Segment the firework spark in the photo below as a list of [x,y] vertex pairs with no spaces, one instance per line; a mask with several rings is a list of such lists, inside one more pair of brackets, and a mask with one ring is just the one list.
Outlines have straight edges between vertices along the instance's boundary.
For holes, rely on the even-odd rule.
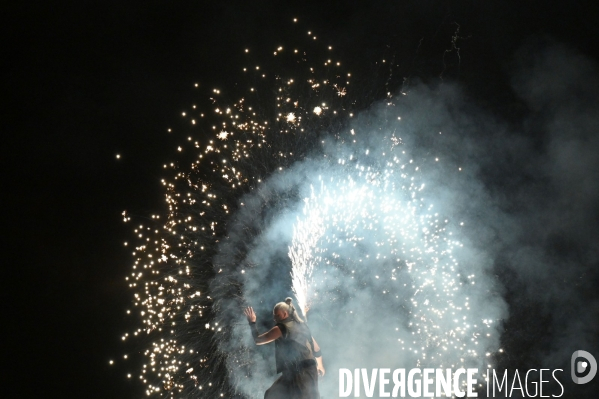
[[[293,291],[304,314],[311,307],[311,327],[328,353],[329,368],[371,364],[429,365],[451,367],[483,363],[486,352],[497,349],[498,338],[493,324],[501,310],[484,311],[474,302],[480,277],[460,267],[461,230],[453,215],[440,214],[426,198],[425,169],[439,171],[439,162],[415,161],[401,139],[402,123],[395,105],[386,98],[383,112],[376,113],[376,122],[358,118],[349,84],[351,75],[331,58],[332,47],[326,47],[326,62],[308,63],[310,51],[320,47],[313,32],[308,33],[311,43],[304,49],[289,51],[277,46],[273,56],[305,67],[293,77],[255,65],[247,49],[249,84],[237,101],[227,102],[221,89],[212,89],[208,109],[182,112],[184,141],[177,150],[190,161],[163,165],[172,175],[162,180],[166,194],[167,214],[152,216],[151,222],[137,225],[133,270],[127,277],[141,325],[122,339],[134,336],[145,344],[144,359],[138,378],[145,384],[148,396],[260,397],[273,372],[269,354],[254,348],[239,309],[245,304],[260,305],[268,315],[272,306]],[[334,391],[324,383],[323,393]]]

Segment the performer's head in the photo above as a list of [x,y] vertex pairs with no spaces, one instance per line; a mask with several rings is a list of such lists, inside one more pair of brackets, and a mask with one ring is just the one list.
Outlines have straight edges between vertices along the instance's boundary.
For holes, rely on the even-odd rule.
[[276,304],[273,310],[273,314],[275,322],[280,322],[290,317],[294,320],[298,322],[303,323],[303,321],[297,313],[295,308],[293,304],[292,298],[289,297],[285,299],[285,302],[280,302]]

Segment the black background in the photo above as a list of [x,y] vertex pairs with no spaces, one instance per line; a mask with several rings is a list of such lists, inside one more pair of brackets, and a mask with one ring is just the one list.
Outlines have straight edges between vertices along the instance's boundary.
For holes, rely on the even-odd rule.
[[[2,7],[2,125],[3,235],[2,278],[4,391],[19,397],[127,398],[144,397],[142,386],[125,378],[126,373],[137,369],[120,361],[124,352],[120,337],[129,325],[124,313],[132,298],[124,280],[132,259],[122,243],[131,237],[130,227],[120,222],[123,209],[144,217],[163,207],[161,179],[162,164],[174,157],[176,139],[165,132],[194,97],[193,83],[227,88],[241,78],[239,60],[246,46],[267,53],[280,42],[280,37],[312,29],[335,46],[345,63],[369,65],[389,52],[402,62],[403,73],[426,80],[437,78],[443,69],[443,55],[459,23],[461,40],[459,68],[448,69],[447,78],[459,81],[484,108],[507,118],[518,117],[506,74],[516,50],[532,37],[550,37],[597,61],[599,11],[595,4],[579,2],[550,3],[498,0],[450,2],[440,1],[310,2],[244,1],[218,2],[116,1],[24,2]],[[299,18],[301,26],[292,28],[293,17]],[[118,366],[108,366],[109,359],[117,359]]]

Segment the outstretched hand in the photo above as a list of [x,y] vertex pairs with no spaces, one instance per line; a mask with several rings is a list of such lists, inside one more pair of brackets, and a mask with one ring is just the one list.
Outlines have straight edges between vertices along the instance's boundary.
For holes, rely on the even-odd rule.
[[252,307],[248,307],[244,309],[244,313],[248,321],[248,322],[252,323],[256,322],[256,315]]

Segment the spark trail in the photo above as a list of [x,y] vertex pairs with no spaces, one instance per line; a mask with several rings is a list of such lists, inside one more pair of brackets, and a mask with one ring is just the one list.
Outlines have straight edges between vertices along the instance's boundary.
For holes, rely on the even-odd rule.
[[299,219],[293,229],[293,236],[292,243],[289,249],[289,256],[291,263],[292,289],[296,297],[299,307],[305,315],[307,314],[309,303],[310,289],[313,284],[312,276],[316,262],[321,259],[315,256],[318,249],[317,245],[324,233],[324,228],[323,215],[328,213],[326,208],[322,210],[315,205],[315,195],[312,193],[311,197],[305,199],[305,205],[303,211],[305,218]]
[[[334,376],[334,368],[374,365],[456,367],[467,365],[486,366],[485,355],[499,348],[495,322],[502,315],[502,301],[481,299],[489,284],[482,268],[463,268],[460,262],[463,232],[456,215],[440,213],[426,196],[428,173],[442,173],[444,165],[432,156],[415,160],[403,139],[415,133],[401,123],[400,108],[388,94],[384,103],[358,115],[351,89],[351,73],[343,70],[330,46],[321,46],[311,31],[304,49],[277,47],[273,55],[281,64],[295,67],[274,70],[249,62],[243,69],[250,82],[237,100],[228,102],[220,88],[212,89],[208,106],[193,105],[182,113],[180,160],[163,166],[172,176],[162,180],[166,193],[167,213],[152,216],[152,222],[135,226],[138,243],[135,247],[133,269],[127,279],[133,292],[134,313],[139,314],[140,326],[122,338],[136,337],[145,348],[138,378],[145,384],[147,396],[190,397],[260,397],[273,378],[272,354],[267,349],[255,348],[240,309],[249,303],[258,310],[261,331],[272,326],[267,321],[273,305],[293,291],[303,312],[310,308],[310,326],[327,354],[327,366]],[[332,379],[322,382],[322,393],[331,396],[336,386]]]

